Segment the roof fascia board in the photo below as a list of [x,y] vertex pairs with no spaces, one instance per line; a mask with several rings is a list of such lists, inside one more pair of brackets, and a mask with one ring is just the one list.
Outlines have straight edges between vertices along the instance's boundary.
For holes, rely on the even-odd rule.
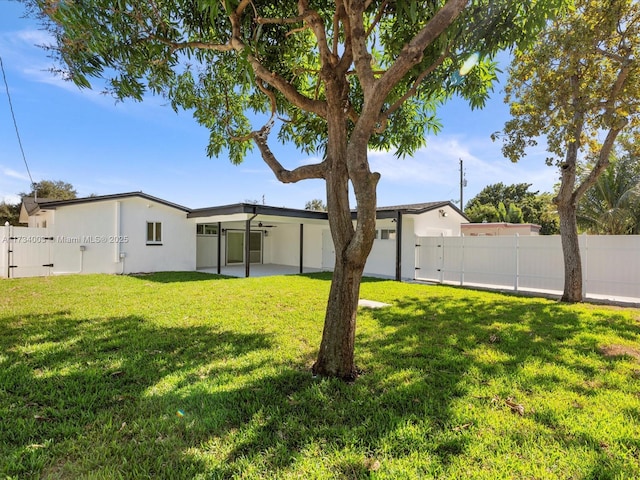
[[274,216],[292,218],[327,220],[328,216],[327,212],[293,209],[281,207],[273,207],[269,206],[240,203],[236,204],[192,210],[187,217],[191,218],[212,217],[226,216],[237,214],[255,215]]
[[128,192],[130,193],[125,193],[72,199],[64,200],[56,200],[44,202],[38,202],[40,209],[54,209],[58,207],[103,201],[118,200],[135,197],[140,198],[183,211],[189,213],[191,209],[141,192]]

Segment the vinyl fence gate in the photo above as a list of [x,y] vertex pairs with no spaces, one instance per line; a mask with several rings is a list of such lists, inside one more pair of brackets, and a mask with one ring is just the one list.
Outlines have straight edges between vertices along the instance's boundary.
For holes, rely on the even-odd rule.
[[0,253],[0,278],[15,278],[41,276],[50,276],[53,265],[52,254],[54,238],[46,228],[4,226],[2,229]]

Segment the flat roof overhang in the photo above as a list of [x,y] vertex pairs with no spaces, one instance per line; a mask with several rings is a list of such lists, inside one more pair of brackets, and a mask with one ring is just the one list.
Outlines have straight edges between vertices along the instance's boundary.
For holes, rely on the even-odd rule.
[[324,224],[328,219],[328,214],[326,212],[285,208],[251,204],[242,203],[216,207],[196,209],[187,214],[187,218],[200,219],[212,222],[222,222],[254,220],[259,217],[269,217],[270,222],[279,221],[283,223],[298,223],[296,220],[308,223],[315,223]]

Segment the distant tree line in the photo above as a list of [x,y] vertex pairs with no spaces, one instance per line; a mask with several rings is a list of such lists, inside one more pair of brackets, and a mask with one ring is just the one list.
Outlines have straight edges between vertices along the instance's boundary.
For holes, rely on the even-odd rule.
[[[611,155],[608,166],[593,185],[578,202],[577,211],[577,220],[578,228],[581,233],[617,235],[640,234],[640,146],[625,138],[619,141]],[[529,191],[531,184],[524,183],[509,185],[498,183],[486,187],[466,204],[464,211],[471,221],[479,223],[488,222],[531,223],[541,225],[541,234],[559,234],[559,219],[553,199],[558,193],[542,193]],[[595,159],[589,158],[582,167],[578,178],[585,178],[592,170]]]
[[508,185],[497,183],[486,187],[466,204],[464,211],[471,221],[479,223],[489,222],[529,223],[541,225],[541,234],[551,235],[559,233],[559,221],[552,202],[553,194],[528,191],[532,184],[524,183]]
[[325,203],[320,199],[312,199],[314,200],[307,201],[305,205],[305,210],[320,211],[327,211],[327,207]]

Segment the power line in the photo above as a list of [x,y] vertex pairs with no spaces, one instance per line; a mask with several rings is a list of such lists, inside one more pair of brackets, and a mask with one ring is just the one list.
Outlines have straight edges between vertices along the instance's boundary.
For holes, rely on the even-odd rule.
[[20,149],[22,156],[32,187],[35,192],[35,183],[33,180],[27,161],[24,151],[15,115],[13,107],[8,84],[1,55],[0,58],[0,69],[1,69],[6,91],[8,101],[13,122]]

